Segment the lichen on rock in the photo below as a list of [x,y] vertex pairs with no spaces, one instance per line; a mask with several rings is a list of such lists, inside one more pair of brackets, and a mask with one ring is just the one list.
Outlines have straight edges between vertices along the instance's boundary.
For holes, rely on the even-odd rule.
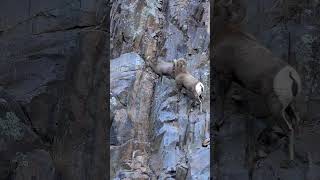
[[23,133],[19,118],[12,112],[5,112],[5,115],[1,117],[0,118],[0,130],[1,134],[12,138],[17,141],[22,139]]

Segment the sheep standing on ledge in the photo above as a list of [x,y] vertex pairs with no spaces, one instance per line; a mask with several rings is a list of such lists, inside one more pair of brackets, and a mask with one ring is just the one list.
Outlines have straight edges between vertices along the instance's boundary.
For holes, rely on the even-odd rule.
[[201,100],[203,99],[202,94],[204,91],[204,85],[197,79],[188,72],[186,67],[187,65],[185,60],[183,59],[178,59],[175,63],[175,77],[176,85],[178,93],[178,101],[180,101],[182,88],[184,88],[190,93],[186,93],[191,95],[191,98],[195,99],[196,101],[200,103],[200,112],[202,112],[202,102]]

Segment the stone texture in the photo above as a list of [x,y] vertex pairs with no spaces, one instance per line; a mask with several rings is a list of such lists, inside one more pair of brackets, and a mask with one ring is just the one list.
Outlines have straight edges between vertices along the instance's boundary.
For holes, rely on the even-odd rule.
[[[137,1],[118,0],[112,2],[111,19],[111,53],[113,58],[111,62],[111,81],[111,89],[112,94],[110,98],[111,106],[114,110],[111,116],[113,120],[112,140],[114,144],[111,155],[117,156],[112,159],[111,178],[116,179],[126,178],[131,179],[139,178],[144,179],[146,175],[152,179],[207,179],[209,175],[209,147],[202,147],[202,141],[209,136],[208,124],[210,115],[209,108],[209,53],[208,49],[209,39],[208,29],[209,13],[209,1],[200,2],[191,0],[183,1],[169,1],[165,0]],[[188,61],[188,69],[193,75],[201,80],[205,86],[204,101],[204,107],[205,113],[199,113],[199,107],[190,107],[190,98],[184,95],[178,105],[174,80],[163,77],[163,83],[152,70],[144,65],[148,56],[170,62],[174,59],[182,57]],[[142,166],[133,163],[136,159],[133,154],[140,152],[142,159],[147,159]],[[117,115],[121,112],[121,118]],[[197,159],[191,159],[194,155]]]
[[[106,170],[108,163],[106,159],[107,147],[107,122],[105,90],[107,84],[106,73],[108,52],[106,50],[107,33],[103,31],[105,27],[107,12],[107,4],[103,1],[40,1],[36,0],[8,1],[1,1],[0,12],[0,86],[2,91],[1,98],[7,101],[8,106],[1,107],[2,117],[1,122],[4,135],[0,141],[2,145],[1,156],[0,179],[68,179],[108,179]],[[21,106],[21,110],[17,110],[17,105]]]
[[15,163],[16,168],[13,177],[14,180],[24,180],[43,179],[54,180],[55,178],[55,170],[53,162],[49,153],[43,150],[35,150],[26,154],[20,154],[14,159],[12,163]]

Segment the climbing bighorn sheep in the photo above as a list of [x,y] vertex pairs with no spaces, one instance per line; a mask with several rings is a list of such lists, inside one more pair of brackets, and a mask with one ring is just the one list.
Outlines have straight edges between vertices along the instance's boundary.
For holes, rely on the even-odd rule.
[[173,79],[175,78],[177,74],[176,69],[181,69],[186,68],[186,62],[183,58],[175,59],[174,58],[173,62],[167,62],[162,60],[158,60],[155,62],[151,62],[151,58],[149,57],[147,57],[147,66],[151,67],[155,73],[159,75],[162,78],[163,75],[167,76],[168,78]]
[[216,126],[222,125],[224,114],[224,102],[225,96],[232,82],[236,82],[243,87],[251,91],[264,97],[273,119],[286,133],[289,133],[289,150],[290,160],[294,159],[294,125],[298,125],[299,117],[293,106],[295,99],[301,90],[301,80],[296,70],[283,60],[273,55],[273,53],[262,45],[251,35],[242,31],[241,22],[245,16],[244,4],[242,6],[240,0],[228,0],[228,2],[221,0],[215,3],[214,22],[213,21],[214,31],[214,37],[213,46],[215,54],[213,63],[215,70],[215,88],[217,108],[219,113]]
[[175,79],[178,92],[178,101],[180,101],[181,95],[181,91],[183,87],[187,90],[187,92],[191,93],[192,98],[193,98],[200,103],[200,112],[202,112],[202,103],[201,99],[203,99],[202,94],[204,91],[204,86],[199,80],[194,77],[188,72],[186,67],[187,65],[185,60],[183,59],[179,59],[175,62],[176,66],[175,73]]
[[174,63],[172,62],[168,62],[160,60],[153,62],[150,61],[150,57],[148,57],[147,60],[147,66],[150,66],[154,72],[160,76],[162,82],[162,78],[164,74],[166,76],[169,78],[174,79]]
[[[153,63],[149,61],[147,61],[147,65],[151,67],[155,73],[159,75],[161,77],[161,81],[163,75],[167,76],[168,78],[175,79],[178,92],[178,101],[180,101],[181,95],[181,91],[183,87],[187,90],[192,97],[200,103],[200,112],[202,112],[202,94],[204,90],[204,87],[202,83],[197,79],[190,74],[187,70],[187,64],[185,59],[181,58],[177,59],[176,61],[176,59],[172,62],[167,62],[159,60],[157,62]],[[151,58],[147,58],[148,60]]]

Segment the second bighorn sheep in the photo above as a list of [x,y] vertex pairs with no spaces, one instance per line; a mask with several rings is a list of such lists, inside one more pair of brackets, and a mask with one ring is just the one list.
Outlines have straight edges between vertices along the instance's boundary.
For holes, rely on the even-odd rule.
[[174,63],[170,62],[162,61],[163,60],[158,60],[155,62],[150,62],[149,58],[148,56],[147,66],[150,66],[154,72],[160,76],[162,83],[162,79],[163,75],[167,76],[169,78],[174,79]]
[[214,28],[216,26],[213,45],[215,49],[214,64],[216,72],[215,76],[217,105],[219,114],[218,117],[218,125],[222,124],[224,116],[224,101],[225,95],[230,87],[232,81],[249,90],[264,97],[269,109],[276,123],[285,131],[289,134],[289,150],[290,160],[294,160],[294,130],[293,123],[298,124],[300,119],[293,105],[296,97],[298,96],[301,90],[301,81],[299,75],[296,70],[287,63],[279,58],[274,56],[271,51],[267,49],[256,40],[253,36],[242,31],[239,24],[234,21],[244,19],[240,16],[245,14],[243,10],[239,10],[240,0],[229,0],[228,2],[221,0],[215,6]]
[[162,77],[165,76],[166,76],[171,79],[175,79],[177,72],[176,70],[186,69],[186,62],[183,58],[175,59],[174,58],[173,62],[167,62],[162,60],[158,60],[155,62],[151,62],[150,59],[152,58],[148,57],[147,58],[147,66],[151,67],[154,72],[160,76],[162,82]]
[[181,96],[181,92],[182,88],[185,88],[191,95],[196,101],[200,103],[200,112],[202,112],[202,102],[201,100],[203,99],[202,94],[204,91],[204,85],[197,79],[188,72],[186,67],[187,65],[185,60],[181,58],[176,61],[175,62],[175,79],[178,92],[178,101],[180,100]]

